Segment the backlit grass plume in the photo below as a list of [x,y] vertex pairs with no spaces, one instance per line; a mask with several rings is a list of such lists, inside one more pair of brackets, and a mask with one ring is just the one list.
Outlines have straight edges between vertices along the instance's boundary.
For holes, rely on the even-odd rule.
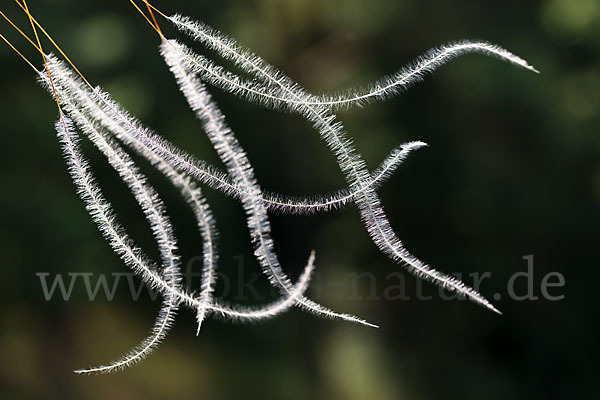
[[[199,120],[197,131],[188,134],[206,134],[224,167],[219,167],[196,158],[168,141],[128,113],[101,88],[92,86],[29,12],[26,2],[15,0],[31,20],[35,42],[0,12],[43,56],[44,68],[40,71],[1,35],[2,39],[33,67],[39,81],[57,101],[60,116],[55,127],[69,173],[88,212],[109,244],[127,266],[162,295],[162,304],[150,335],[129,353],[105,365],[81,369],[77,373],[104,373],[127,367],[148,355],[167,334],[180,307],[190,308],[196,314],[198,334],[205,319],[212,316],[227,320],[256,321],[276,316],[294,306],[319,316],[376,327],[360,318],[332,310],[305,297],[315,265],[315,251],[310,252],[305,269],[294,285],[279,260],[268,213],[309,214],[328,211],[354,203],[358,209],[365,229],[380,251],[415,275],[459,294],[493,311],[500,313],[486,298],[460,281],[433,268],[412,255],[397,236],[384,210],[377,191],[411,152],[427,145],[422,142],[410,142],[394,148],[375,170],[369,171],[335,112],[345,108],[360,106],[397,95],[455,57],[471,53],[489,55],[537,73],[526,61],[495,45],[465,40],[430,50],[407,66],[367,87],[333,95],[315,95],[233,39],[202,23],[181,15],[167,16],[144,0],[150,18],[131,0],[132,4],[159,34],[161,39],[159,51],[193,112]],[[299,197],[269,192],[260,186],[250,161],[250,155],[245,152],[207,88],[207,84],[259,105],[300,115],[310,123],[334,156],[348,185],[327,195]],[[218,262],[218,225],[200,189],[201,184],[238,199],[245,212],[249,238],[258,264],[271,284],[279,290],[281,297],[273,303],[254,307],[226,303],[213,296]],[[182,286],[177,242],[167,209],[159,195],[140,171],[130,153],[135,153],[164,175],[179,192],[195,216],[203,257],[202,280],[198,291],[190,292]],[[160,262],[155,262],[136,246],[103,194],[79,145],[81,135],[91,141],[124,182],[141,208],[152,230],[160,255]],[[200,54],[195,50],[163,35],[154,16],[155,11],[202,47],[233,63],[251,78],[243,77]],[[38,36],[38,30],[47,36],[66,62],[51,54],[45,55]]]

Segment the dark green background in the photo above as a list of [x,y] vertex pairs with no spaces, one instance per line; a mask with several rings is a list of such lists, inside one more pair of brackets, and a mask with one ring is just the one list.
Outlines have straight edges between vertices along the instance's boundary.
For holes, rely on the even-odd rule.
[[[475,54],[455,60],[407,92],[389,101],[339,114],[370,167],[375,167],[393,146],[408,140],[423,140],[431,146],[412,155],[380,192],[393,226],[412,253],[448,273],[492,272],[480,289],[485,296],[504,295],[496,304],[505,314],[501,317],[465,301],[442,301],[432,284],[421,285],[431,301],[374,299],[369,296],[372,282],[379,297],[390,284],[389,274],[402,269],[379,253],[364,230],[355,207],[312,217],[274,216],[272,220],[278,253],[286,270],[296,278],[311,248],[317,250],[318,274],[308,296],[339,311],[353,312],[382,327],[377,330],[319,319],[295,309],[277,319],[254,325],[234,325],[215,320],[206,321],[199,337],[195,337],[194,313],[182,309],[170,336],[148,360],[119,374],[91,377],[74,375],[71,370],[106,362],[129,350],[147,334],[160,303],[148,299],[132,302],[126,285],[119,286],[115,301],[89,300],[80,281],[70,301],[44,300],[37,272],[126,273],[87,215],[66,172],[52,126],[58,112],[51,98],[37,85],[30,70],[6,45],[0,45],[0,127],[0,236],[2,271],[0,334],[0,398],[7,399],[313,399],[559,399],[592,398],[597,391],[598,317],[597,284],[600,195],[600,3],[596,0],[510,1],[320,0],[214,1],[155,1],[166,12],[180,12],[202,20],[236,38],[314,92],[330,92],[363,85],[393,71],[431,47],[462,38],[486,39],[517,53],[541,70],[540,76]],[[126,1],[29,0],[29,7],[94,84],[99,84],[148,125],[192,154],[218,164],[217,158],[157,51],[158,37]],[[298,117],[266,110],[211,88],[250,157],[263,188],[293,194],[315,194],[345,186],[343,177],[329,151],[309,125]],[[221,234],[221,271],[233,280],[251,280],[258,267],[252,258],[243,212],[238,203],[206,188]],[[100,182],[130,233],[155,256],[150,230],[125,187],[87,142],[83,144]],[[518,301],[507,296],[508,279],[527,268],[523,256],[534,254],[534,285],[538,296],[543,275],[556,271],[564,275],[566,286],[551,293],[566,296],[562,301]],[[181,242],[184,264],[200,253],[200,241],[189,211],[165,181],[144,165],[168,205]],[[38,55],[5,23],[0,30],[40,66]],[[26,29],[29,24],[10,1],[0,7]],[[373,281],[361,279],[356,292],[350,280],[359,272],[371,272]],[[417,281],[405,273],[407,295],[414,297]],[[264,281],[258,280],[257,291],[274,297]],[[160,23],[168,34],[176,35],[164,20]],[[524,279],[516,286],[519,294],[526,290]]]

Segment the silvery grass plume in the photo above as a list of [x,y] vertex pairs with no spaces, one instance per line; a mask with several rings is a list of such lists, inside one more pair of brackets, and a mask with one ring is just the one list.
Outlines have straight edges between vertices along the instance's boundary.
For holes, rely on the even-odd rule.
[[[139,121],[128,115],[102,91],[98,88],[90,90],[67,69],[50,55],[48,63],[50,72],[57,84],[67,86],[71,92],[71,96],[88,108],[87,112],[105,126],[119,138],[133,147],[141,155],[151,161],[165,152],[164,148],[171,147],[141,125]],[[253,235],[258,231],[257,238],[256,254],[258,259],[263,261],[265,272],[272,281],[278,283],[280,288],[287,296],[299,296],[294,291],[289,280],[279,266],[273,252],[273,245],[269,233],[268,218],[265,213],[259,218],[249,218],[250,229]],[[370,326],[375,326],[351,315],[336,313],[305,298],[299,297],[295,300],[304,308],[326,317],[342,319]],[[187,154],[181,154],[177,153],[177,159],[191,159]],[[174,159],[174,151],[167,151],[167,158]],[[268,254],[269,260],[264,258],[263,254]],[[257,204],[261,205],[260,201],[252,200]],[[249,191],[242,186],[245,193]]]
[[[156,287],[170,299],[171,307],[165,311],[166,306],[161,311],[154,334],[130,354],[109,365],[77,370],[81,373],[107,372],[127,366],[145,356],[164,337],[177,303],[182,302],[197,309],[199,327],[207,311],[226,318],[238,320],[256,320],[272,317],[284,311],[299,301],[307,287],[314,262],[314,251],[310,256],[308,265],[294,288],[289,284],[285,293],[289,296],[266,306],[257,308],[236,307],[209,301],[214,281],[214,266],[216,255],[214,247],[214,229],[211,217],[199,192],[185,175],[177,171],[151,151],[139,151],[177,186],[195,211],[204,239],[205,266],[201,293],[199,300],[163,279],[139,256],[140,250],[135,248],[111,216],[110,207],[101,197],[99,188],[88,185],[81,186],[77,183],[83,180],[93,182],[87,170],[77,169],[78,175],[73,175],[82,196],[98,225],[118,253],[126,255],[125,260],[152,285]],[[89,115],[97,115],[103,124],[117,132],[117,137],[130,144],[137,143],[137,150],[146,149],[128,135],[118,136],[124,133],[120,126],[115,127],[115,120],[107,117],[98,106],[97,102],[102,103],[122,124],[139,128],[139,122],[133,120],[103,93],[99,96],[100,89],[90,90],[50,54],[47,58],[50,73],[53,78],[54,90],[65,112],[72,117],[80,128],[102,152],[128,185],[152,224],[153,230],[161,237],[166,237],[171,228],[161,215],[164,207],[152,189],[144,184],[145,178],[139,175],[130,157],[109,137],[109,132]],[[354,317],[336,313],[307,300],[302,300],[303,305],[329,317],[345,319],[370,325]],[[162,254],[175,249],[174,239],[168,239],[169,245],[164,245],[165,239],[160,244]],[[86,164],[81,153],[72,150],[69,155],[77,160],[76,165]],[[41,81],[51,90],[48,77],[40,73]],[[72,131],[70,120],[67,127],[58,132]],[[159,215],[157,223],[152,220],[155,215]],[[94,96],[98,102],[91,101]]]
[[[451,59],[467,53],[480,53],[498,58],[536,72],[526,61],[497,46],[482,42],[463,41],[433,49],[407,66],[367,87],[336,95],[315,95],[232,39],[205,25],[186,17],[176,15],[166,18],[182,32],[227,60],[252,77],[248,79],[220,66],[181,43],[163,37],[160,52],[224,166],[225,170],[194,157],[143,125],[119,105],[99,87],[94,87],[74,73],[72,69],[52,55],[45,56],[46,72],[36,71],[40,82],[55,96],[61,110],[56,129],[70,174],[87,210],[107,241],[128,267],[162,295],[163,300],[150,335],[131,351],[107,365],[82,369],[77,373],[106,373],[127,367],[146,357],[166,336],[180,307],[185,306],[196,313],[198,334],[205,319],[212,316],[231,321],[256,321],[274,317],[295,306],[320,316],[376,327],[358,317],[334,311],[305,297],[314,268],[315,252],[311,252],[306,266],[294,285],[281,265],[277,256],[268,213],[307,214],[329,211],[355,202],[363,223],[373,241],[382,252],[403,265],[414,274],[455,292],[493,311],[500,313],[487,299],[457,279],[439,272],[410,254],[395,233],[382,207],[377,191],[411,152],[427,145],[422,142],[410,142],[394,148],[375,170],[369,171],[335,112],[393,96],[413,85]],[[292,196],[269,192],[260,186],[248,156],[225,121],[225,117],[205,86],[206,82],[240,97],[267,107],[301,115],[310,122],[333,153],[348,185],[328,195]],[[206,185],[240,201],[245,212],[250,238],[257,261],[270,283],[280,291],[281,297],[269,304],[251,307],[227,303],[213,296],[218,258],[216,221],[197,183]],[[128,151],[134,152],[152,165],[172,183],[194,213],[202,244],[203,258],[202,278],[198,292],[191,292],[182,286],[176,237],[163,202],[136,165]],[[102,193],[79,146],[79,132],[93,143],[124,182],[143,212],[151,228],[160,253],[161,263],[157,264],[135,245]]]
[[[229,320],[259,320],[273,317],[288,309],[307,289],[314,267],[315,253],[311,253],[306,267],[295,286],[289,288],[289,297],[283,298],[265,306],[253,307],[226,304],[212,299],[211,294],[215,279],[216,248],[214,244],[216,235],[211,214],[199,191],[187,177],[176,173],[168,164],[162,165],[173,184],[181,189],[182,193],[195,211],[204,243],[204,256],[205,262],[200,295],[196,297],[181,288],[177,257],[174,253],[176,249],[176,242],[172,234],[172,228],[164,212],[164,206],[154,191],[138,171],[130,157],[100,128],[74,102],[69,88],[59,75],[53,75],[52,88],[47,74],[39,73],[41,82],[55,93],[64,111],[73,118],[84,134],[98,147],[131,190],[149,221],[158,243],[165,265],[162,273],[132,241],[118,222],[110,204],[106,201],[90,170],[88,163],[79,150],[77,134],[70,118],[61,114],[61,119],[57,122],[56,127],[71,176],[88,211],[107,240],[128,266],[148,283],[159,290],[165,298],[151,335],[127,355],[105,366],[77,370],[78,373],[104,373],[127,367],[148,355],[164,338],[170,327],[179,304],[183,304],[197,311],[199,327],[208,312]],[[49,71],[53,71],[54,64],[59,64],[51,54],[48,58]]]
[[[177,54],[188,70],[205,80],[225,90],[271,108],[282,109],[304,116],[311,123],[334,154],[352,192],[357,194],[353,198],[358,207],[364,224],[374,243],[391,258],[406,265],[411,272],[418,276],[434,282],[445,288],[467,297],[479,304],[499,313],[491,303],[477,292],[457,279],[439,272],[410,254],[396,235],[384,211],[374,187],[368,185],[372,180],[365,163],[356,151],[351,138],[345,131],[341,122],[337,122],[332,110],[342,106],[361,105],[368,100],[392,96],[402,89],[421,80],[424,74],[432,71],[454,57],[471,52],[476,52],[491,55],[536,72],[526,61],[499,47],[486,43],[465,41],[430,50],[427,54],[398,72],[377,82],[366,89],[351,91],[351,95],[339,96],[316,96],[307,92],[297,83],[250,51],[244,48],[231,38],[225,36],[205,25],[183,16],[167,17],[180,30],[226,59],[233,61],[240,69],[252,75],[254,79],[245,79],[215,64],[204,56],[194,53],[190,48],[170,39],[162,45],[162,54]],[[183,92],[189,91],[179,78],[180,87]]]

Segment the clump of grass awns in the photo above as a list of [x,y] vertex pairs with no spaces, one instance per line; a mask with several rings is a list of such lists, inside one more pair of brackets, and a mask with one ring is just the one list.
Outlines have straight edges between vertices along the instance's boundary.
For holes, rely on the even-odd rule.
[[[125,264],[162,295],[161,307],[149,336],[129,353],[105,365],[77,370],[76,373],[106,373],[127,367],[147,356],[166,336],[180,307],[191,308],[197,315],[197,334],[206,318],[216,316],[226,320],[257,321],[274,317],[295,306],[319,316],[377,327],[358,317],[334,311],[305,297],[315,265],[315,250],[310,253],[303,272],[295,283],[288,277],[277,256],[268,213],[312,214],[356,204],[366,231],[380,251],[415,275],[459,294],[495,312],[500,313],[486,298],[460,281],[433,268],[410,254],[395,233],[384,211],[377,191],[412,151],[427,145],[422,142],[409,142],[394,148],[375,170],[369,171],[335,112],[396,96],[453,58],[470,53],[482,53],[536,72],[526,61],[497,46],[482,42],[461,41],[432,49],[405,67],[365,88],[351,90],[344,94],[326,96],[310,94],[296,82],[232,39],[204,24],[180,15],[167,16],[144,0],[153,21],[131,0],[161,37],[160,52],[223,164],[224,169],[198,159],[164,139],[126,111],[99,87],[92,87],[57,44],[51,41],[68,62],[61,61],[55,55],[44,55],[38,36],[38,30],[50,38],[29,11],[25,2],[17,2],[29,16],[36,40],[28,39],[44,57],[44,69],[38,70],[30,63],[42,85],[47,88],[59,105],[59,118],[55,127],[71,177],[87,210],[107,241]],[[226,119],[207,89],[207,84],[264,107],[300,115],[308,121],[330,149],[346,179],[348,186],[323,196],[295,197],[265,191],[259,184],[248,156],[227,124]],[[257,261],[268,280],[281,294],[280,299],[264,306],[252,307],[226,303],[213,296],[218,262],[217,224],[199,185],[206,185],[238,200],[245,211],[249,235]],[[197,292],[190,292],[182,286],[177,240],[165,206],[156,191],[140,171],[129,152],[133,152],[150,163],[172,183],[193,211],[202,243],[203,263],[201,286]],[[128,234],[99,187],[89,164],[78,147],[81,135],[90,140],[126,184],[144,213],[160,251],[160,262],[156,263],[139,248]],[[252,78],[245,78],[215,63],[182,43],[164,36],[154,18],[154,12],[160,14],[183,34],[224,59],[230,61]]]

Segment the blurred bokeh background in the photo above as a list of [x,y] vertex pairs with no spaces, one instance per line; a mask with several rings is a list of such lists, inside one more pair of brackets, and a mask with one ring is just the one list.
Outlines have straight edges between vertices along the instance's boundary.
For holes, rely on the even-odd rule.
[[[485,39],[517,53],[542,71],[537,75],[483,56],[471,55],[455,60],[395,99],[339,114],[367,162],[373,169],[394,146],[409,140],[423,140],[431,146],[412,155],[379,192],[393,225],[411,252],[445,272],[460,274],[472,285],[469,274],[489,274],[479,289],[505,313],[501,317],[465,301],[446,301],[431,284],[419,282],[377,251],[364,230],[355,207],[311,217],[273,215],[272,222],[278,253],[288,274],[297,278],[311,249],[317,249],[317,274],[308,296],[335,309],[356,314],[382,327],[373,329],[320,319],[294,309],[279,318],[255,325],[236,325],[216,320],[206,322],[199,337],[195,336],[195,314],[182,309],[168,338],[148,360],[123,372],[105,376],[76,376],[71,370],[111,361],[146,337],[160,304],[145,292],[134,302],[127,282],[119,282],[112,302],[101,293],[91,302],[82,280],[76,281],[69,302],[57,294],[46,302],[39,273],[46,273],[49,284],[59,275],[69,284],[69,273],[92,273],[92,285],[104,273],[112,284],[115,274],[127,272],[91,222],[69,179],[52,126],[58,112],[51,98],[36,84],[33,73],[5,44],[0,45],[0,124],[0,257],[2,268],[0,331],[0,399],[242,399],[590,399],[597,390],[598,322],[597,278],[600,208],[600,3],[596,0],[497,1],[339,0],[156,1],[166,13],[180,12],[202,20],[236,38],[314,92],[331,92],[366,84],[402,66],[431,47],[462,38]],[[219,165],[219,161],[158,53],[158,37],[127,1],[29,0],[32,11],[93,83],[103,86],[132,113],[173,142],[197,156]],[[211,89],[251,159],[263,188],[290,194],[315,194],[346,186],[333,157],[310,126],[300,118],[264,109]],[[276,298],[252,257],[243,211],[237,202],[206,188],[219,226],[222,280],[217,293],[227,300],[255,304]],[[150,231],[128,191],[88,142],[83,145],[104,190],[132,235],[152,255],[157,256]],[[167,204],[180,240],[184,267],[199,272],[200,241],[190,212],[163,178],[141,163]],[[537,300],[521,300],[509,295],[509,284],[517,272],[527,272],[527,255],[533,255],[531,280],[513,279],[515,293],[523,295],[531,284]],[[4,22],[0,31],[40,66],[39,56]],[[549,294],[565,298],[553,301],[541,295],[545,275],[555,272],[564,277],[565,286],[550,288]],[[1,9],[26,29],[29,23],[13,2],[3,2]],[[164,20],[158,20],[169,35],[179,36]],[[417,300],[418,292],[432,299]]]

